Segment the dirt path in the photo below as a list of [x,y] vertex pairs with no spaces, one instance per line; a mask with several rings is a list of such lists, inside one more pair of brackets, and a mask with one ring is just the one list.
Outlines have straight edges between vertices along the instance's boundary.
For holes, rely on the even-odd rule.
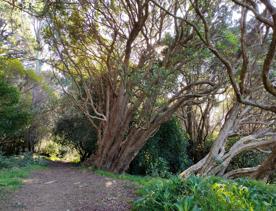
[[80,169],[69,164],[55,163],[57,164],[51,164],[47,169],[34,172],[28,179],[24,180],[24,186],[10,196],[10,200],[0,204],[0,210],[7,211],[19,210],[38,211],[75,211],[79,210],[86,211],[105,211],[103,210],[110,211],[130,210],[130,203],[135,196],[134,194],[135,186],[131,183],[127,181],[115,180],[110,178],[99,176],[88,170]]

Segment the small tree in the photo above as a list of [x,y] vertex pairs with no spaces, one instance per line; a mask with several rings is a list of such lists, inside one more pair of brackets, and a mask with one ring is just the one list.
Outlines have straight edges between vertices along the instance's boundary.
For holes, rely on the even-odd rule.
[[58,120],[58,122],[57,122],[54,130],[54,134],[57,136],[55,140],[56,142],[66,146],[69,146],[77,150],[80,156],[80,161],[82,162],[84,161],[91,156],[91,154],[95,152],[96,150],[97,135],[95,129],[92,128],[89,123],[84,117],[80,116],[76,116],[74,117],[64,117]]

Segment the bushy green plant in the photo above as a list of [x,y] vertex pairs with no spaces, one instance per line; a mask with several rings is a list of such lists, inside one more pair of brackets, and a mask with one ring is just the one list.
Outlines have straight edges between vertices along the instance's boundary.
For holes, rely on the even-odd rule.
[[40,148],[40,152],[38,152],[42,155],[49,157],[53,156],[57,156],[59,153],[59,149],[58,144],[51,142],[48,143],[48,144],[41,149]]
[[0,150],[6,154],[10,155],[18,152],[20,147],[24,149],[24,143],[23,139],[24,131],[28,125],[31,119],[31,115],[27,108],[21,103],[20,98],[20,93],[15,87],[11,85],[6,82],[0,77]]
[[64,117],[62,118],[58,121],[54,130],[54,134],[56,135],[55,142],[65,146],[68,146],[73,148],[77,150],[80,155],[80,160],[83,161],[86,159],[95,151],[96,147],[97,135],[95,129],[92,128],[90,123],[82,116],[75,116],[73,117]]
[[169,164],[164,158],[160,157],[159,156],[156,160],[149,162],[148,167],[146,170],[146,175],[149,175],[155,177],[161,177],[165,178],[170,176],[172,174],[169,171]]
[[261,182],[246,179],[228,180],[217,177],[200,177],[192,176],[185,180],[176,177],[165,181],[159,181],[158,183],[147,185],[140,190],[141,198],[134,202],[134,210],[177,210],[181,211],[200,210],[206,211],[213,210],[219,211],[232,210],[255,210],[266,211],[275,209],[276,205],[276,185],[268,185]]
[[180,171],[188,167],[191,163],[191,162],[187,155],[187,147],[188,143],[187,138],[184,133],[179,123],[175,117],[169,121],[161,125],[161,126],[157,133],[152,137],[148,141],[132,162],[128,171],[129,173],[134,174],[146,175],[155,176],[168,177],[169,173],[175,173]]
[[0,155],[0,170],[3,169],[14,168],[27,167],[33,165],[46,165],[47,162],[44,160],[38,157],[34,157],[31,153],[26,153],[21,155],[15,156],[5,156],[1,154]]
[[236,156],[231,162],[228,168],[229,171],[235,169],[239,168],[252,167],[259,165],[267,156],[266,154],[261,152],[255,151],[245,151]]

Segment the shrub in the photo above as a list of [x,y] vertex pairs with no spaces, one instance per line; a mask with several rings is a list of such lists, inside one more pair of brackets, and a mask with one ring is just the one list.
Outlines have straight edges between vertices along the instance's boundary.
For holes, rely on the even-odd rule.
[[161,126],[157,133],[152,137],[148,141],[132,162],[128,171],[129,173],[134,174],[167,177],[172,173],[176,173],[188,167],[191,163],[191,162],[187,155],[187,148],[188,142],[186,137],[179,123],[175,117],[169,121],[161,125]]
[[15,87],[11,85],[6,82],[0,77],[0,150],[8,155],[14,154],[19,152],[22,147],[23,150],[25,144],[23,138],[24,132],[29,124],[31,118],[31,114],[29,110],[30,108],[22,103],[20,99],[20,93]]
[[38,157],[33,157],[33,155],[29,153],[26,153],[19,156],[5,156],[1,154],[0,155],[0,170],[3,169],[14,168],[27,167],[33,165],[46,165],[47,162],[44,160]]
[[235,169],[239,168],[252,167],[259,165],[262,161],[264,161],[267,156],[267,154],[261,152],[253,151],[246,151],[237,155],[231,162],[228,168],[229,171]]
[[217,177],[200,177],[192,176],[185,180],[174,177],[169,180],[147,185],[140,190],[141,198],[134,202],[134,210],[177,210],[181,211],[196,210],[207,210],[205,211],[214,210],[218,211],[231,210],[264,210],[262,211],[273,210],[276,206],[276,185],[268,185],[261,182],[246,179],[228,180]]
[[161,177],[166,178],[170,176],[172,174],[169,171],[169,164],[164,158],[160,157],[159,156],[156,160],[149,162],[148,166],[146,170],[146,175],[149,175],[153,177]]
[[95,129],[91,127],[91,125],[84,117],[73,116],[75,117],[64,117],[62,118],[58,121],[54,130],[54,134],[56,135],[55,142],[65,146],[68,146],[73,148],[77,150],[80,155],[80,158],[82,162],[86,159],[95,151],[96,147],[97,135]]
[[48,157],[55,156],[55,157],[58,156],[59,152],[59,148],[58,144],[52,142],[48,142],[50,143],[47,143],[44,147],[39,150],[39,152],[40,154]]

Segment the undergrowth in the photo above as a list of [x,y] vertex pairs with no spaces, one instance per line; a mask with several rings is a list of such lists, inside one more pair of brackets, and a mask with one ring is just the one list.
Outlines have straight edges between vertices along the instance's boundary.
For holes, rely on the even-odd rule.
[[133,210],[145,211],[153,210],[156,211],[161,210],[167,211],[171,210],[186,211],[208,211],[212,210],[219,211],[240,211],[244,210],[255,211],[271,211],[276,209],[276,185],[270,185],[257,181],[246,179],[228,180],[217,177],[199,177],[193,176],[185,180],[175,177],[168,180],[161,180],[144,186],[139,191],[140,198],[134,202]]
[[0,199],[4,197],[7,193],[16,189],[22,184],[24,178],[28,177],[29,174],[34,170],[36,170],[44,168],[47,164],[47,162],[37,157],[33,157],[33,156],[29,154],[24,154],[26,155],[16,156],[11,156],[7,157],[2,155],[0,155]]

